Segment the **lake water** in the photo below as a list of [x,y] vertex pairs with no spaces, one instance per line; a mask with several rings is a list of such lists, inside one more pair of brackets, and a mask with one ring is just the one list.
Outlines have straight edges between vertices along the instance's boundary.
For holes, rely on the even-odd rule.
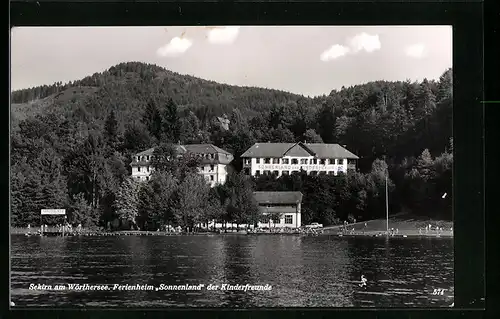
[[[47,237],[11,235],[11,300],[20,307],[79,307],[236,307],[240,308],[269,307],[447,307],[453,302],[454,273],[453,268],[453,238],[341,238],[334,236],[305,237],[268,235],[250,236],[229,235],[223,236],[128,236],[106,237]],[[125,285],[148,284],[152,286],[190,284],[218,285],[227,284],[271,285],[271,291],[231,291],[203,289],[199,291],[134,291],[112,290],[107,291],[29,290],[30,284],[60,285],[79,284]],[[358,286],[362,274],[368,279],[366,287]],[[443,294],[434,295],[435,289],[442,289]]]

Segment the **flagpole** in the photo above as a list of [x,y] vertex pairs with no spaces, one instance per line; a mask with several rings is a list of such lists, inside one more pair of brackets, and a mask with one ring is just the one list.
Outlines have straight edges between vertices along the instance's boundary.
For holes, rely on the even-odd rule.
[[386,229],[388,235],[389,233],[389,213],[388,196],[388,171],[387,169],[385,176],[385,182],[386,200]]

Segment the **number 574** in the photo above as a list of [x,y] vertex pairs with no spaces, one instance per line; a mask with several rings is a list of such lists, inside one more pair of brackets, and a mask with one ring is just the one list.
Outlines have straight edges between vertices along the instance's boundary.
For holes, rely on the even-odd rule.
[[439,289],[434,289],[432,294],[435,295],[444,295],[444,291],[445,293],[446,289],[437,288]]

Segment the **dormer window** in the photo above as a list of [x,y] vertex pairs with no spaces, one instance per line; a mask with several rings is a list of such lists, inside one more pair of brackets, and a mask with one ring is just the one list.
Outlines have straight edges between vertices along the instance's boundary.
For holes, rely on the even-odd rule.
[[149,161],[150,160],[150,156],[146,156],[146,160]]

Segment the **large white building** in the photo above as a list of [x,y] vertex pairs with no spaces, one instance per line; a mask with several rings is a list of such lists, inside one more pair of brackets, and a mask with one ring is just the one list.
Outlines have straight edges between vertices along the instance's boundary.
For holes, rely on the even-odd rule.
[[311,175],[325,174],[336,175],[340,172],[345,174],[350,171],[355,171],[356,167],[356,161],[360,158],[345,148],[337,144],[333,144],[305,143],[299,142],[297,143],[256,143],[245,152],[241,156],[243,160],[243,169],[247,175],[257,176],[263,174],[273,174],[278,176],[301,172],[301,169]]
[[[203,175],[208,183],[213,187],[218,184],[223,184],[225,183],[230,170],[229,164],[233,159],[233,155],[230,153],[218,147],[211,144],[193,144],[189,145],[175,145],[177,153],[180,156],[190,153],[201,158],[201,166],[199,169],[199,173]],[[131,165],[132,167],[132,177],[145,181],[149,180],[151,174],[153,169],[151,162],[153,156],[154,148],[149,149],[134,155]]]

